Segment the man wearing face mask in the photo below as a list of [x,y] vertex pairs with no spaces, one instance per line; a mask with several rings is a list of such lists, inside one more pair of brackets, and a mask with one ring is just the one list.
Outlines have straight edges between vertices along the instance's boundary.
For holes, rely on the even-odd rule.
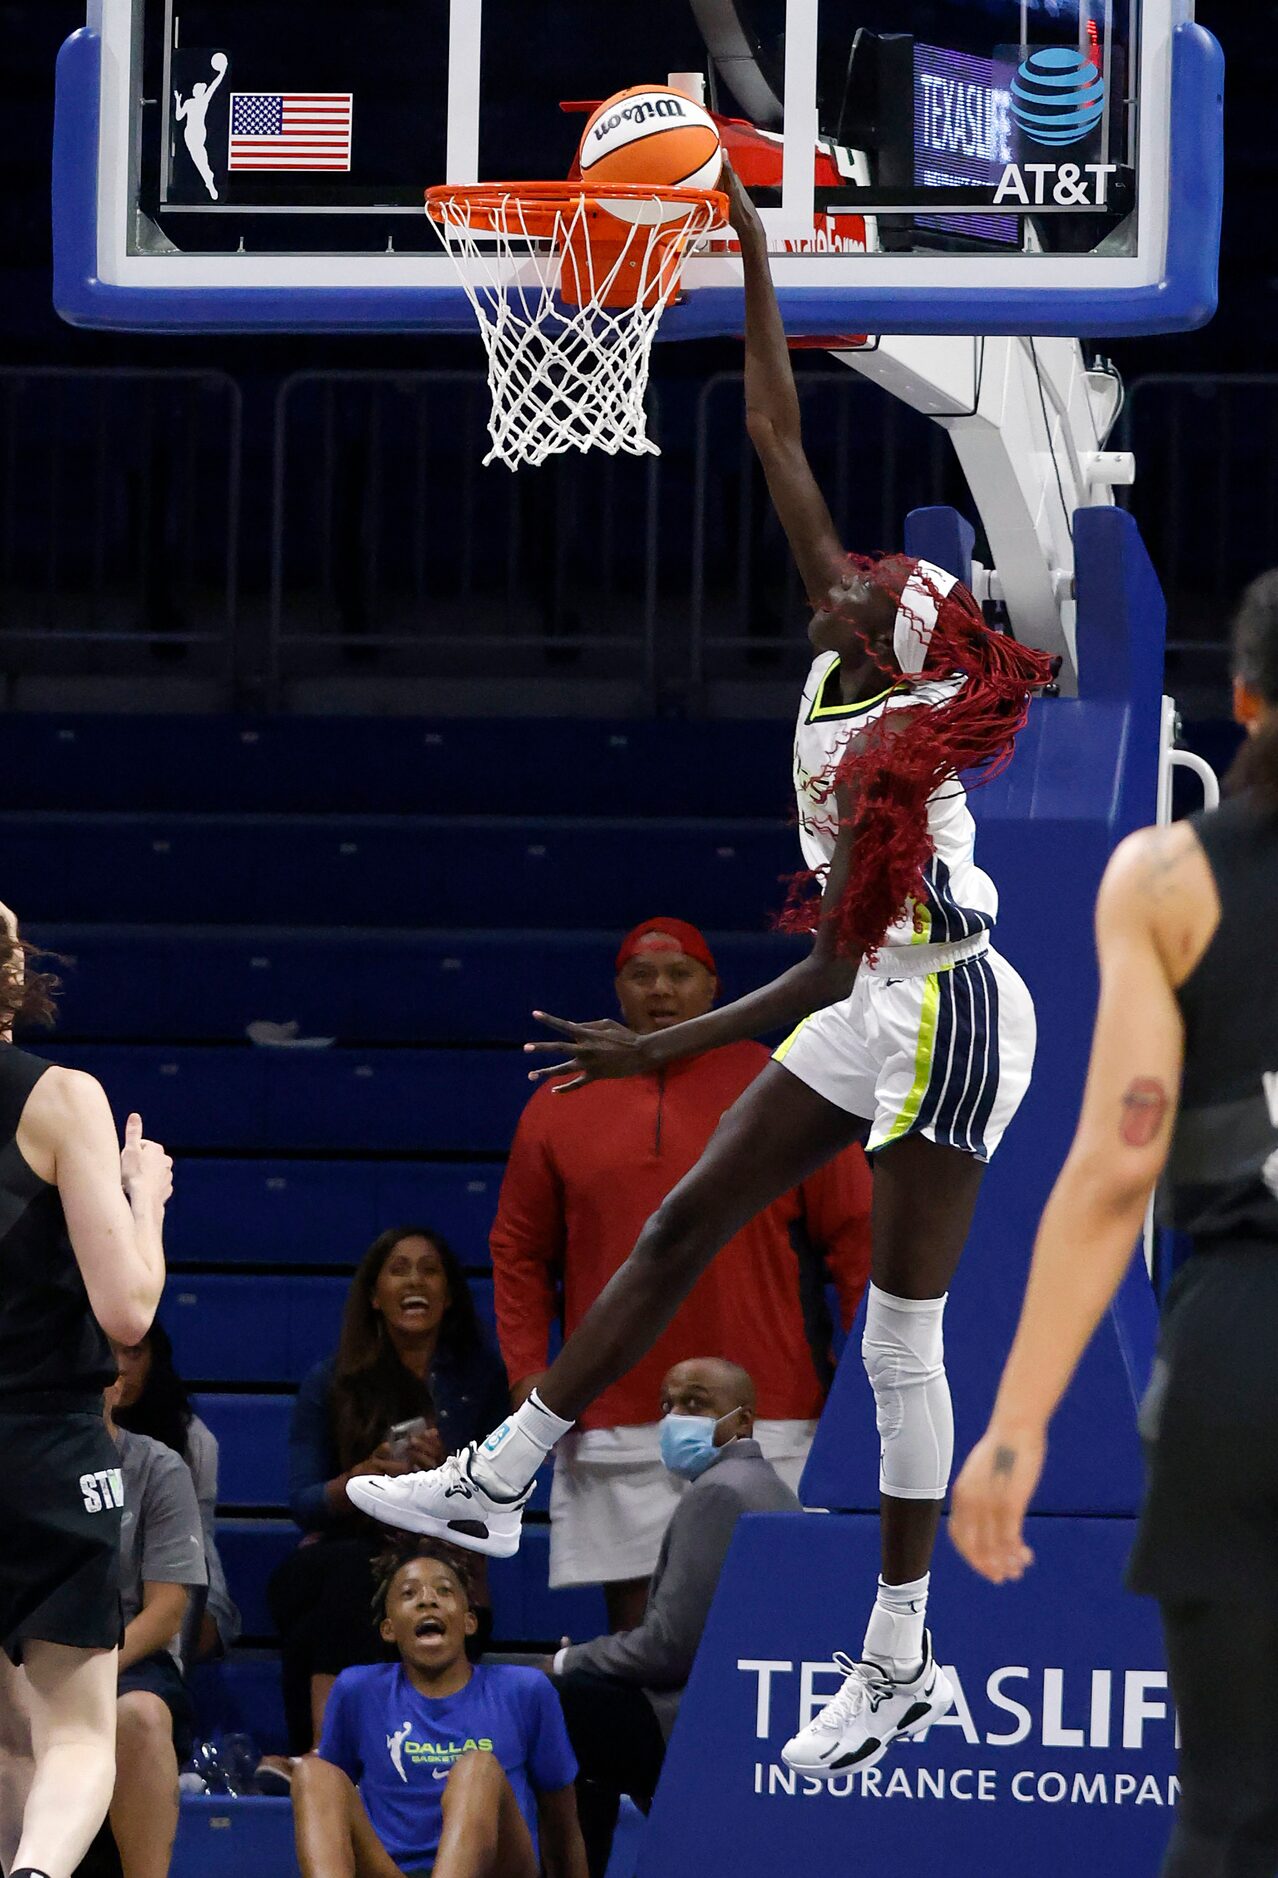
[[746,1512],[798,1512],[800,1503],[753,1440],[756,1394],[752,1376],[738,1365],[717,1357],[679,1363],[663,1380],[659,1445],[665,1467],[686,1486],[664,1536],[643,1621],[631,1630],[565,1646],[543,1665],[558,1687],[573,1748],[579,1762],[578,1807],[592,1878],[601,1878],[607,1866],[621,1793],[628,1793],[645,1812],[652,1800],[669,1739],[737,1520]]
[[[662,1380],[675,1365],[710,1349],[748,1368],[757,1389],[756,1441],[787,1483],[796,1490],[832,1373],[826,1282],[835,1287],[844,1328],[851,1324],[868,1277],[870,1177],[862,1149],[854,1145],[750,1221],[723,1249],[647,1355],[591,1405],[557,1452],[551,1503],[550,1583],[556,1588],[602,1584],[613,1630],[639,1624],[660,1544],[677,1502],[677,1487],[661,1464],[654,1410]],[[546,1369],[561,1284],[563,1327],[570,1334],[624,1262],[641,1227],[695,1164],[722,1118],[768,1063],[767,1050],[747,1040],[632,1079],[596,1082],[566,1095],[544,1085],[526,1106],[513,1142],[491,1239],[499,1340],[516,1404],[525,1400]],[[616,991],[624,1022],[637,1035],[652,1034],[709,1011],[720,991],[715,961],[703,933],[685,921],[660,915],[642,922],[622,940],[616,959]]]

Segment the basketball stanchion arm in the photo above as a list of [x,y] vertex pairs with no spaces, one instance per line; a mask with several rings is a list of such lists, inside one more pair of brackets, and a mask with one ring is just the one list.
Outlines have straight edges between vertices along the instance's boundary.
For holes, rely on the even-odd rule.
[[1066,695],[1076,691],[1073,519],[1078,508],[1113,505],[1113,487],[1134,480],[1133,458],[1104,449],[1116,402],[1112,375],[1088,371],[1078,340],[957,336],[881,337],[871,346],[832,354],[913,408],[929,416],[950,434],[990,545],[1000,594],[1017,637],[1062,658],[1061,686]]

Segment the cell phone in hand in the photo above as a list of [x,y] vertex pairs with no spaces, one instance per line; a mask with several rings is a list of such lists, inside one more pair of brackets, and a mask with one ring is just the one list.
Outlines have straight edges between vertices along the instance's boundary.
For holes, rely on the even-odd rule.
[[391,1426],[388,1432],[387,1443],[394,1458],[401,1459],[405,1457],[410,1440],[418,1434],[425,1433],[430,1425],[425,1417],[418,1416]]

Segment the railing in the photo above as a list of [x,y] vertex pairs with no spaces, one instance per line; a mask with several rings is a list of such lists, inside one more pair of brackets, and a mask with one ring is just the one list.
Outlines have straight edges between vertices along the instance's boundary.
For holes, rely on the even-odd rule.
[[292,683],[361,672],[406,679],[488,681],[497,710],[519,684],[550,674],[631,686],[650,704],[655,694],[658,539],[658,459],[564,458],[517,478],[501,465],[481,468],[489,395],[483,374],[466,372],[299,372],[281,385],[275,407],[269,634],[271,695],[276,701]]
[[[797,574],[743,425],[743,375],[725,371],[707,380],[697,398],[689,618],[692,693],[697,700],[721,678],[741,681],[802,673],[811,655],[806,641],[807,608]],[[947,438],[937,426],[847,369],[803,372],[797,378],[808,454],[840,535],[849,545],[868,551],[899,545],[902,518],[914,506],[961,498],[961,478]]]
[[1185,686],[1219,688],[1224,676],[1228,642],[1228,622],[1244,584],[1278,561],[1278,373],[1151,374],[1132,383],[1120,428],[1123,447],[1137,453],[1137,479],[1125,502],[1136,516],[1169,600],[1168,652],[1173,685],[1184,702]]
[[236,381],[217,371],[0,367],[0,664],[8,680],[69,672],[124,675],[149,665],[228,682],[236,652],[243,399]]
[[[362,708],[548,710],[574,690],[599,712],[746,708],[788,685],[806,658],[803,597],[743,426],[741,375],[654,380],[649,413],[661,458],[571,457],[519,476],[481,466],[489,394],[480,372],[302,372],[278,386],[272,411],[255,390],[247,444],[240,386],[222,372],[121,369],[0,368],[0,671],[13,686],[84,674],[199,678],[215,701]],[[1137,452],[1138,482],[1128,494],[1169,598],[1169,684],[1187,711],[1222,705],[1228,619],[1243,583],[1278,560],[1278,374],[1166,375],[1134,382],[1116,441]],[[965,501],[960,474],[943,432],[853,373],[801,370],[798,382],[812,464],[843,538],[864,548],[895,545],[904,513],[923,502]],[[241,602],[241,515],[246,520],[247,601]]]

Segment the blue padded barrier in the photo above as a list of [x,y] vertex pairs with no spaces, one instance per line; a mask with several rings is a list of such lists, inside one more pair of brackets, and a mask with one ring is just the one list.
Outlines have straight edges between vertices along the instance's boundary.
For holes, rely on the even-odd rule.
[[413,1224],[431,1227],[442,1234],[468,1267],[489,1262],[488,1237],[503,1173],[501,1165],[481,1163],[406,1163],[184,1159],[164,1221],[168,1263],[287,1263],[353,1266],[376,1237],[388,1227]]
[[[173,1274],[161,1303],[161,1318],[172,1339],[177,1367],[184,1376],[211,1383],[297,1383],[314,1364],[336,1349],[349,1282],[345,1277]],[[471,1279],[470,1288],[481,1324],[494,1341],[493,1289],[491,1280]]]
[[192,1399],[196,1411],[208,1425],[219,1443],[219,1504],[225,1506],[286,1507],[288,1503],[288,1436],[293,1403],[292,1395],[198,1393]]
[[0,846],[7,892],[28,923],[106,922],[514,929],[554,926],[623,932],[656,910],[675,911],[697,924],[762,931],[766,909],[785,898],[777,880],[800,865],[795,837],[782,813],[768,821],[715,820],[650,822],[474,818],[288,818],[260,815],[232,818],[26,813],[0,814]]
[[397,1050],[375,1051],[136,1046],[70,1046],[42,1043],[41,1054],[100,1078],[117,1116],[139,1109],[149,1134],[172,1148],[434,1152],[505,1152],[529,1090],[519,1058],[508,1050]]
[[[8,811],[55,810],[270,813],[580,816],[585,805],[593,816],[634,816],[636,803],[651,817],[687,816],[690,776],[695,776],[697,808],[704,817],[789,817],[791,724],[778,721],[609,721],[502,720],[364,718],[9,714],[0,744],[0,800]],[[547,749],[560,750],[571,742],[571,761],[546,761]]]
[[[177,1835],[170,1867],[170,1878],[242,1878],[249,1872],[260,1878],[298,1878],[291,1803],[288,1798],[188,1796],[182,1798]],[[259,1746],[264,1745],[258,1734],[253,1735]]]
[[907,518],[904,533],[906,554],[928,560],[950,573],[966,585],[971,585],[975,531],[970,523],[954,509],[946,506],[935,506],[913,510]]
[[[250,1797],[229,1799],[206,1796],[183,1796],[169,1878],[241,1878],[249,1871],[263,1878],[295,1878],[298,1871],[295,1853],[291,1803],[287,1798]],[[642,1837],[643,1817],[627,1799],[622,1806],[606,1878],[634,1878]]]
[[[271,927],[221,932],[172,927],[94,927],[29,924],[31,936],[75,962],[62,970],[59,1035],[92,1040],[242,1041],[253,1020],[298,1021],[304,1034],[375,1043],[518,1042],[534,1033],[533,1008],[590,1017],[617,1014],[612,965],[620,929],[585,933],[530,931],[518,935],[457,931],[427,933],[377,930],[298,931]],[[728,998],[778,975],[804,954],[804,941],[760,931],[752,935],[711,933],[710,937]],[[758,880],[751,923],[762,927],[773,882]],[[38,1052],[42,1033],[32,1031],[25,1041]]]
[[996,1589],[969,1572],[941,1539],[928,1611],[939,1659],[958,1671],[960,1699],[952,1713],[923,1736],[898,1747],[869,1775],[844,1775],[824,1788],[793,1775],[780,1760],[781,1745],[839,1685],[832,1653],[857,1647],[879,1566],[877,1519],[865,1516],[745,1516],[738,1525],[694,1666],[642,1846],[639,1878],[702,1878],[711,1846],[716,1868],[745,1874],[780,1873],[802,1870],[844,1872],[851,1863],[904,1878],[929,1878],[943,1846],[945,1868],[964,1874],[1035,1874],[1035,1878],[1075,1878],[1085,1872],[1153,1877],[1170,1827],[1175,1730],[1155,1606],[1123,1591],[1120,1578],[1134,1527],[1129,1520],[1032,1519],[1027,1534],[1038,1563],[1021,1584]]

